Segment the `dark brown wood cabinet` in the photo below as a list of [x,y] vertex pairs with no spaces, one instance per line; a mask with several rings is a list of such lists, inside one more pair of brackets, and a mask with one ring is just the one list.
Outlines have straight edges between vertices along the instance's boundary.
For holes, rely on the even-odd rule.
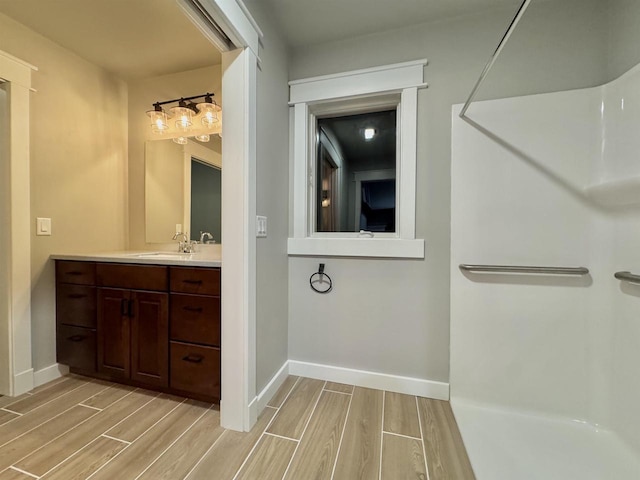
[[130,384],[153,388],[206,400],[220,400],[220,268],[82,262],[57,260],[56,264],[57,334],[58,362],[70,366],[72,371]]
[[167,290],[169,269],[165,266],[97,263],[96,268],[96,280],[98,287],[98,340],[97,359],[98,371],[109,376],[132,380],[145,386],[168,387],[169,383],[168,354],[168,296]]
[[92,374],[96,372],[96,305],[95,264],[80,262],[58,261],[56,265],[56,334],[57,362],[67,365],[81,373]]
[[170,324],[170,384],[173,389],[193,394],[199,393],[216,398],[220,398],[220,366],[221,362],[220,349],[221,328],[220,313],[220,271],[216,269],[205,269],[178,267],[170,267],[170,301],[171,305]]

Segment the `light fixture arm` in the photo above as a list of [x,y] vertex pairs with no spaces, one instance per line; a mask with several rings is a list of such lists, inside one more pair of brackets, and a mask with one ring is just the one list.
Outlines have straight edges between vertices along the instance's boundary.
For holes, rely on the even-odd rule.
[[[156,110],[162,106],[167,104],[179,102],[185,104],[180,106],[190,106],[185,102],[197,99],[204,98],[206,102],[211,103],[212,98],[216,94],[207,92],[206,94],[199,95],[188,97],[182,97],[170,100],[159,102],[155,102],[153,105]],[[193,102],[190,103],[193,104]]]

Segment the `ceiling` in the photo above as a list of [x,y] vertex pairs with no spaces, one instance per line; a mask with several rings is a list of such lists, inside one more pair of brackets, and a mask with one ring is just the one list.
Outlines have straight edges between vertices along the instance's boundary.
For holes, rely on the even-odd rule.
[[0,0],[0,11],[15,20],[84,58],[127,80],[179,72],[219,64],[221,60],[220,52],[203,37],[178,6],[175,0]]
[[[344,158],[348,163],[350,169],[355,170],[364,166],[369,166],[372,160],[389,160],[391,168],[395,168],[396,160],[396,109],[376,112],[345,116],[323,118],[318,120],[318,125],[331,132],[338,142],[342,151]],[[369,140],[364,139],[364,128],[374,128],[375,136]]]
[[289,44],[295,47],[304,46],[395,29],[400,27],[419,24],[474,13],[491,8],[519,5],[522,0],[319,0],[252,0],[267,2]]

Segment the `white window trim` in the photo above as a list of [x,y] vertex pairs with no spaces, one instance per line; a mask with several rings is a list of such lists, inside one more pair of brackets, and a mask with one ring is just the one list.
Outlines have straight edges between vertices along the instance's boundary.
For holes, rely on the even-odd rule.
[[[288,239],[288,255],[424,258],[424,239],[415,239],[417,128],[417,90],[428,86],[424,81],[424,69],[427,59],[294,81],[290,82],[290,104],[294,110],[293,136],[294,140],[292,169],[293,189],[292,197],[293,219],[293,236]],[[313,188],[313,163],[315,144],[314,113],[332,102],[353,100],[355,105],[359,98],[367,97],[364,104],[369,105],[399,93],[400,98],[399,115],[399,160],[397,166],[398,188],[397,198],[398,219],[395,235],[383,234],[366,235],[338,233],[321,235],[313,233],[313,205],[310,193]]]

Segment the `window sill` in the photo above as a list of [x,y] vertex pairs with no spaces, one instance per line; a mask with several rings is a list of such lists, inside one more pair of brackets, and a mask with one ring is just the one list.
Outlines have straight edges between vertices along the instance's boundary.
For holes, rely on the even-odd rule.
[[376,238],[288,238],[288,255],[293,256],[337,256],[391,258],[424,258],[424,239]]

